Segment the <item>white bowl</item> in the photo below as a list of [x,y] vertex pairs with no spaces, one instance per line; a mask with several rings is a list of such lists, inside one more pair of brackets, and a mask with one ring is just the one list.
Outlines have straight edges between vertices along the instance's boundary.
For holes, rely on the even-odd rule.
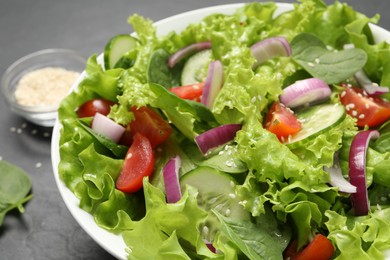
[[[125,250],[126,246],[121,236],[109,232],[97,226],[93,218],[90,214],[79,208],[79,201],[75,196],[65,185],[59,178],[58,169],[58,164],[60,160],[59,151],[59,146],[60,130],[61,126],[59,122],[57,121],[54,126],[52,138],[52,148],[51,146],[52,162],[55,179],[59,190],[66,205],[73,216],[82,228],[103,248],[115,257],[119,259],[127,259],[127,254]],[[158,35],[164,35],[172,31],[176,31],[179,32],[186,28],[190,23],[196,23],[201,21],[204,17],[214,13],[232,14],[240,7],[244,4],[228,4],[226,5],[222,5],[199,9],[179,14],[159,21],[155,23]],[[371,26],[376,41],[386,40],[390,41],[390,32],[376,25]],[[278,3],[278,9],[275,15],[288,11],[293,9],[293,5],[286,3]],[[72,88],[77,88],[78,84],[86,74],[84,72]],[[102,55],[98,58],[102,59]]]

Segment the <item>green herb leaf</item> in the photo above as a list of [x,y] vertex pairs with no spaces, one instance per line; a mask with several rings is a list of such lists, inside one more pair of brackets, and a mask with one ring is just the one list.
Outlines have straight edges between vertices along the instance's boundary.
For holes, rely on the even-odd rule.
[[0,160],[0,227],[2,224],[6,213],[16,208],[22,213],[24,212],[23,204],[32,198],[32,195],[26,196],[31,189],[31,182],[29,177],[25,171],[15,165],[14,165],[3,160]]
[[158,49],[153,52],[150,58],[148,66],[148,81],[152,83],[156,83],[168,88],[180,85],[180,70],[177,68],[170,69],[167,64],[170,54],[166,50],[162,49]]
[[329,84],[339,83],[347,79],[363,68],[367,60],[367,55],[363,50],[355,48],[338,51],[329,50],[321,40],[312,34],[305,33],[301,33],[292,40],[291,44],[293,55],[293,59],[314,77],[320,78]]
[[260,228],[254,224],[249,221],[239,221],[230,219],[223,216],[214,210],[212,211],[218,218],[221,222],[221,227],[224,233],[227,237],[230,240],[250,259],[283,259],[282,252],[281,250],[277,250],[276,242],[267,231],[268,230]]

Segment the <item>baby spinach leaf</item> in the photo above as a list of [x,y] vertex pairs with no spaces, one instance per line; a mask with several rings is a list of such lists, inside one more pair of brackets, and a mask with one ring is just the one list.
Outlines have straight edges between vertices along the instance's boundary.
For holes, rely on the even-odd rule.
[[329,50],[321,40],[312,34],[305,33],[301,33],[294,38],[291,43],[293,59],[314,77],[324,80],[326,83],[331,84],[339,83],[347,79],[363,68],[367,60],[367,55],[363,50],[356,48],[337,51]]
[[180,85],[180,71],[177,67],[170,69],[167,64],[170,54],[170,53],[163,49],[158,49],[153,52],[150,58],[148,66],[148,82],[158,84],[168,88]]
[[32,198],[32,195],[27,196],[27,195],[31,189],[31,182],[29,177],[25,171],[15,165],[14,165],[3,160],[0,160],[0,227],[2,224],[5,216],[10,210],[17,208],[22,214],[24,211],[23,204]]
[[217,212],[213,210],[213,213],[217,216],[221,223],[221,228],[224,234],[230,240],[250,259],[283,259],[282,252],[276,245],[275,247],[276,242],[268,232],[264,229],[256,225],[249,221],[239,221],[230,219],[223,216]]

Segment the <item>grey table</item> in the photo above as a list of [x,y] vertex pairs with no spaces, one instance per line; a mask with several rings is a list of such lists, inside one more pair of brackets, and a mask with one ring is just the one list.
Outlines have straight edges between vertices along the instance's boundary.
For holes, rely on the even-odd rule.
[[[33,259],[43,260],[48,259],[113,259],[110,255],[101,248],[83,231],[70,214],[60,196],[54,180],[50,157],[51,128],[44,128],[31,124],[12,114],[2,97],[0,97],[0,158],[16,164],[28,172],[32,180],[34,198],[26,206],[25,214],[12,213],[6,216],[5,223],[0,229],[0,259],[8,260]],[[48,48],[66,48],[78,51],[87,57],[94,53],[100,53],[108,39],[113,35],[131,32],[131,28],[127,23],[127,17],[133,13],[138,13],[155,21],[181,12],[213,5],[238,2],[234,0],[110,0],[0,0],[0,76],[9,65],[17,59],[29,53]],[[390,17],[386,15],[389,10],[387,0],[347,0],[348,3],[369,16],[379,13],[384,14],[378,25],[390,30]]]

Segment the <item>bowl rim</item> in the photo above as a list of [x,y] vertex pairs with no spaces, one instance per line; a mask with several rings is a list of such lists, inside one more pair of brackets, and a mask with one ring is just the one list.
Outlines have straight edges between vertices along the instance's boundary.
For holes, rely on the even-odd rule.
[[[80,226],[93,240],[110,254],[118,259],[127,259],[127,254],[126,250],[127,246],[124,242],[120,234],[115,234],[98,226],[94,220],[93,216],[79,207],[79,199],[68,189],[59,176],[58,167],[60,159],[59,148],[59,143],[62,125],[57,117],[54,125],[51,146],[51,155],[54,177],[61,196],[66,206],[73,217]],[[191,23],[197,23],[198,19],[202,19],[207,15],[215,13],[231,14],[247,3],[234,3],[218,5],[213,5],[176,14],[157,21],[153,23],[156,28],[157,36],[165,35],[170,32],[175,31],[180,31]],[[390,41],[390,31],[371,23],[370,27],[377,32],[374,36],[375,41],[381,41],[383,40]],[[278,7],[274,15],[278,15],[284,12],[294,9],[294,4],[290,3],[274,1]],[[71,89],[72,92],[77,88],[79,84],[86,75],[84,70],[78,79],[74,84]],[[171,22],[186,18],[186,22],[182,22],[176,25],[172,30]],[[102,62],[103,52],[98,57],[98,62]],[[189,21],[188,17],[192,17],[196,16],[197,19]],[[113,249],[111,241],[115,241],[116,244]],[[163,29],[167,24],[170,29]]]

